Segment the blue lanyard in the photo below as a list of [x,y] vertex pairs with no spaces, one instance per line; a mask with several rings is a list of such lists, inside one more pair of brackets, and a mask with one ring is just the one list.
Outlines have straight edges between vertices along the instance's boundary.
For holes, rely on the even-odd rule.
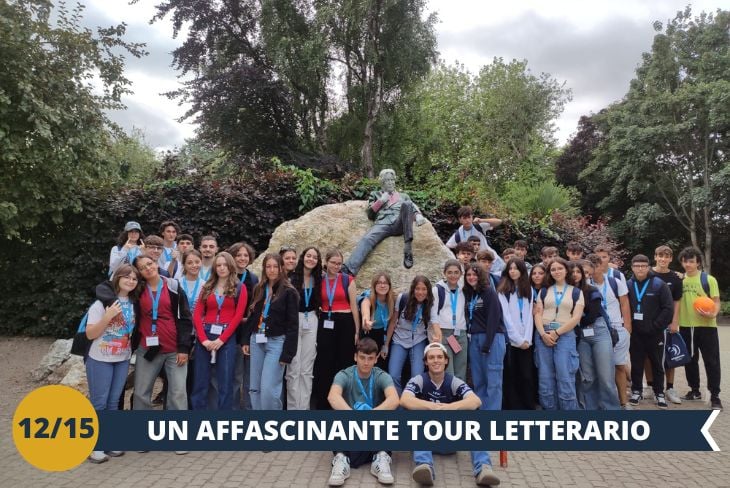
[[462,241],[467,241],[470,236],[474,235],[474,225],[473,223],[470,229],[469,228],[468,235],[464,229],[463,230],[463,225],[460,230],[462,238]]
[[135,246],[130,249],[127,253],[128,264],[129,263],[133,263],[135,259],[141,252],[139,248],[140,247]]
[[607,311],[607,279],[605,279],[602,288],[602,305],[605,311],[606,309]]
[[310,278],[309,287],[303,287],[304,294],[305,314],[305,320],[308,319],[308,314],[309,304],[310,304],[313,291],[313,285],[314,279],[311,275]]
[[265,286],[265,295],[264,299],[265,301],[264,306],[261,317],[261,322],[259,328],[259,333],[264,333],[266,328],[266,319],[268,318],[270,306],[271,301],[269,293],[269,286]]
[[634,281],[634,287],[636,295],[637,301],[637,308],[636,312],[639,313],[641,312],[641,302],[645,293],[646,293],[649,283],[650,279],[647,279],[642,288],[641,292],[640,293],[636,281]]
[[374,381],[372,371],[369,378],[369,396],[365,391],[364,387],[358,375],[357,368],[354,373],[358,385],[362,394],[365,399],[366,403],[372,408],[374,407],[373,402],[374,398],[373,397],[373,385]]
[[149,295],[152,302],[152,326],[151,324],[152,332],[152,336],[156,335],[158,312],[159,302],[163,285],[162,279],[158,283],[158,287],[154,298],[153,296],[151,288],[148,284],[147,289]]
[[538,290],[536,288],[532,287],[533,293],[533,303],[536,303],[538,295]]
[[419,304],[416,310],[412,323],[412,332],[415,332],[417,328],[419,321],[421,321],[422,317],[423,310],[424,304]]
[[329,309],[328,314],[328,319],[331,319],[333,302],[334,302],[334,298],[338,282],[340,278],[340,274],[338,273],[334,281],[334,285],[330,289],[330,283],[328,278],[325,274],[326,293],[327,293]]
[[167,251],[169,250],[167,248],[163,247],[163,251],[165,256],[165,260],[167,261],[171,261],[172,259],[173,252],[176,248],[176,243],[173,243],[173,245],[172,250]]
[[452,325],[455,330],[456,328],[456,315],[458,299],[458,288],[455,290],[449,290],[450,296],[450,302],[452,313]]
[[520,317],[520,324],[523,324],[523,316],[524,302],[524,298],[520,296],[518,296],[518,305]]
[[120,299],[120,304],[122,308],[122,313],[124,318],[125,324],[125,334],[130,334],[134,327],[134,309],[132,303],[128,301],[123,303]]
[[244,283],[247,277],[247,270],[245,269],[242,274],[240,279],[241,283]]
[[380,324],[381,322],[386,328],[388,323],[389,317],[389,312],[386,306],[381,305],[381,304],[376,298],[376,324],[379,320]]
[[473,298],[470,301],[468,305],[469,314],[469,318],[470,324],[473,320],[473,313],[477,303],[479,296],[478,294],[475,294]]
[[197,301],[199,285],[202,280],[201,280],[199,276],[196,280],[192,293],[191,294],[188,290],[187,280],[183,278],[182,280],[182,286],[185,292],[188,299],[189,307],[193,310]]
[[214,292],[214,294],[217,304],[217,308],[216,323],[219,323],[220,319],[221,310],[225,299],[225,295],[218,295],[218,294]]
[[205,281],[206,281],[209,279],[211,271],[211,269],[210,267],[207,271],[203,271],[202,267],[199,273],[200,277]]
[[556,306],[556,320],[559,312],[559,308],[562,302],[565,297],[567,289],[567,282],[564,286],[563,290],[560,294],[560,298],[558,298],[557,285],[554,285],[553,288],[554,295]]

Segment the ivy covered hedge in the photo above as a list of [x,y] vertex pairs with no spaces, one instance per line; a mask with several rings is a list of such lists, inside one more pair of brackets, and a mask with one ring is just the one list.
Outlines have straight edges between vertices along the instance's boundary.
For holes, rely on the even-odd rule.
[[[184,232],[192,234],[197,241],[205,234],[217,235],[221,247],[245,239],[258,250],[265,249],[275,228],[283,222],[297,217],[311,208],[322,204],[364,198],[376,185],[374,181],[346,180],[335,182],[320,180],[277,167],[254,178],[242,178],[221,182],[182,180],[164,182],[139,189],[106,189],[84,190],[80,194],[84,210],[80,213],[66,211],[60,224],[47,219],[20,240],[6,241],[0,250],[0,273],[7,278],[0,283],[0,317],[0,334],[40,335],[70,337],[90,302],[94,286],[106,277],[109,253],[126,221],[138,220],[146,234],[156,233],[160,222],[170,219],[180,223]],[[575,237],[576,229],[568,230],[566,224],[551,222],[509,222],[493,234],[492,240],[499,251],[519,238],[528,238],[533,259],[542,245],[560,245]],[[458,225],[456,217],[457,203],[440,201],[418,190],[410,190],[411,195],[445,241]]]

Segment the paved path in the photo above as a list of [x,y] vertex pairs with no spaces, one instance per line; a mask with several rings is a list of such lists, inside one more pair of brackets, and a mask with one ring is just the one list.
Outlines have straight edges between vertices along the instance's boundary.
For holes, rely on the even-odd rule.
[[[49,473],[38,470],[25,463],[13,446],[10,431],[10,423],[15,406],[32,386],[10,382],[0,375],[0,391],[4,392],[0,417],[0,486],[17,488],[103,486],[111,488],[222,487],[325,487],[329,475],[331,454],[323,452],[194,452],[180,456],[170,452],[130,453],[100,465],[85,463],[72,471],[61,473]],[[504,486],[521,487],[588,487],[635,488],[639,485],[666,488],[693,488],[730,487],[730,415],[726,411],[720,414],[712,429],[712,434],[723,452],[621,452],[617,453],[545,452],[509,452],[509,468],[494,467]],[[437,476],[436,487],[475,487],[468,452],[449,456],[436,456],[435,465]],[[730,410],[730,342],[730,327],[720,327],[724,402]],[[393,469],[397,487],[416,486],[410,479],[412,464],[407,452],[395,452],[393,458]],[[366,466],[353,471],[346,487],[374,487],[379,485]],[[0,342],[0,355],[5,361],[13,357],[11,340]],[[675,387],[683,394],[687,389],[683,371],[678,371]],[[672,408],[710,408],[703,402],[686,403]],[[650,403],[644,402],[640,409],[656,408]],[[498,464],[498,453],[492,453],[493,463]]]

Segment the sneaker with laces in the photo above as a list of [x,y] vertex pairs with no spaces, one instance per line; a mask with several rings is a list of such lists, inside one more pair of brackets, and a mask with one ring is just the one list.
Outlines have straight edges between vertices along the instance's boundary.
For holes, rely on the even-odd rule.
[[698,401],[702,399],[702,396],[700,391],[696,390],[691,390],[683,397],[682,398],[683,400],[694,401]]
[[627,403],[628,404],[621,405],[621,410],[633,410],[633,406],[632,405]]
[[631,395],[629,399],[629,404],[633,406],[637,406],[642,398],[642,394],[640,392],[636,391],[632,391]]
[[331,474],[328,481],[328,486],[342,486],[350,475],[350,467],[348,458],[343,453],[337,453],[332,462],[332,467]]
[[711,397],[710,404],[711,402],[711,408],[715,410],[723,410],[723,407],[721,401],[719,397]]
[[175,454],[178,455],[184,455],[189,453],[189,451],[175,451]]
[[370,470],[371,474],[377,477],[379,483],[388,485],[394,483],[394,478],[391,472],[391,457],[384,451],[380,451],[374,456]]
[[111,457],[119,457],[124,455],[126,453],[123,451],[106,451],[106,454]]
[[414,482],[421,484],[419,485],[432,486],[433,484],[433,471],[430,465],[426,464],[419,464],[413,469],[412,474],[412,478]]
[[495,486],[500,484],[500,480],[494,473],[491,466],[487,465],[483,465],[479,473],[476,477],[476,484],[479,486]]
[[661,409],[667,409],[668,405],[666,401],[664,393],[660,393],[656,395],[656,402],[657,406]]
[[683,402],[682,401],[677,392],[672,388],[665,390],[665,395],[667,400],[675,404],[680,404]]

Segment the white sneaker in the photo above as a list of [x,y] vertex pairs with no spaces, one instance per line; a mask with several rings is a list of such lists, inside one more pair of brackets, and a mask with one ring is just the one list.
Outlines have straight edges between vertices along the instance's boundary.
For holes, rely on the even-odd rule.
[[394,478],[391,472],[391,457],[384,451],[379,451],[374,457],[370,470],[371,474],[377,477],[379,483],[388,485],[394,483]]
[[676,391],[672,388],[665,391],[665,395],[666,399],[675,404],[680,404],[683,402],[682,401],[680,397]]
[[184,455],[189,453],[189,451],[175,451],[175,454],[178,455]]
[[332,462],[332,470],[328,482],[328,486],[342,486],[347,478],[350,476],[350,467],[349,460],[343,453],[337,453]]
[[109,456],[107,455],[102,451],[92,451],[88,458],[89,462],[96,464],[100,464],[105,462],[109,460]]

